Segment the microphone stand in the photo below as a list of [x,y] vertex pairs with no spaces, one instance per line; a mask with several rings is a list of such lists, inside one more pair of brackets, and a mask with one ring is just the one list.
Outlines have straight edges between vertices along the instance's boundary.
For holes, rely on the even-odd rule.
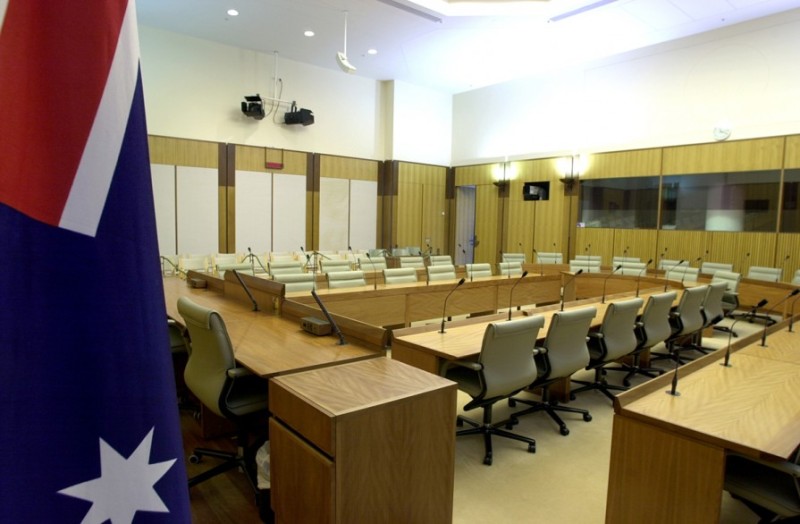
[[444,301],[443,310],[440,333],[445,333],[446,307],[448,300],[454,291],[460,286],[464,284],[465,280],[464,278],[461,278],[457,284],[451,290],[446,297]]
[[576,273],[571,276],[564,284],[561,289],[561,295],[560,300],[561,302],[560,307],[560,311],[564,311],[564,305],[565,289],[570,282],[583,272],[583,269],[579,269]]
[[254,277],[255,273],[255,262],[253,258],[254,256],[250,247],[247,248],[248,252],[247,258],[248,257],[250,258],[251,268],[251,273]]
[[724,362],[719,365],[726,367],[733,367],[729,363],[730,356],[731,342],[731,338],[733,333],[733,329],[736,323],[744,318],[750,318],[755,314],[757,310],[767,304],[768,301],[766,299],[762,299],[759,303],[752,307],[746,314],[735,319],[733,323],[731,324],[729,333],[728,342],[725,355]]
[[540,268],[540,276],[543,276],[543,262],[536,249],[534,247],[533,252],[533,256],[536,257],[537,261],[539,262]]
[[378,278],[375,267],[374,263],[369,253],[367,251],[366,256],[370,263],[372,267],[373,275],[374,286],[374,290],[377,290],[377,278]]
[[616,268],[614,268],[610,274],[604,278],[603,286],[601,303],[605,305],[606,289],[606,284],[608,279],[612,277],[615,272],[622,268],[622,264],[618,264]]
[[176,265],[168,258],[163,256],[159,256],[161,260],[166,262],[172,267],[175,272],[175,273],[183,275],[185,279],[187,275],[186,271],[185,271],[181,269]]
[[653,259],[649,259],[644,268],[642,268],[639,272],[637,276],[636,287],[636,297],[640,296],[639,295],[640,287],[640,280],[642,273],[646,271],[648,266],[653,262]]
[[524,270],[521,276],[512,286],[510,290],[509,297],[508,321],[512,320],[511,319],[512,313],[512,302],[513,292],[515,288],[522,280],[522,279],[526,277],[528,272]]
[[235,276],[238,281],[246,293],[253,305],[253,311],[259,311],[259,307],[251,292],[248,287],[244,282],[236,269],[230,271],[235,275]]
[[[679,267],[686,260],[682,259],[680,261],[672,266],[667,270],[665,270],[665,276],[664,274],[665,279],[664,292],[666,292],[668,288],[668,281],[669,283],[668,277],[669,273],[677,267]],[[683,279],[682,277],[681,284],[683,284]],[[685,276],[685,271],[684,273],[684,278]]]
[[[770,315],[777,307],[779,305],[788,299],[800,293],[800,288],[796,288],[783,298],[770,309],[767,313],[767,319],[771,318]],[[767,329],[770,324],[768,321],[765,324],[762,334],[761,341],[761,347],[767,347],[766,345]]]

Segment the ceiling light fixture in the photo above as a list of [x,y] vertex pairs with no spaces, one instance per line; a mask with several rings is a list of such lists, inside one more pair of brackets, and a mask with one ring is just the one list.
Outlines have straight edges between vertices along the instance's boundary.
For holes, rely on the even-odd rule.
[[586,5],[580,8],[575,9],[550,18],[548,21],[551,22],[555,22],[587,12],[617,1],[618,0],[599,0],[599,1]]
[[316,35],[315,34],[314,31],[310,30],[306,30],[305,32],[304,30],[304,36],[308,37],[312,37]]
[[239,12],[235,9],[230,9],[226,11],[229,16],[234,16],[234,17],[239,15]]
[[370,49],[368,49],[367,54],[372,55],[377,55],[378,51],[376,49],[372,48]]
[[336,57],[337,62],[339,66],[344,72],[349,73],[353,73],[357,70],[354,66],[350,64],[347,55],[347,16],[348,14],[346,10],[344,13],[345,17],[344,26],[344,46],[343,51],[337,52]]

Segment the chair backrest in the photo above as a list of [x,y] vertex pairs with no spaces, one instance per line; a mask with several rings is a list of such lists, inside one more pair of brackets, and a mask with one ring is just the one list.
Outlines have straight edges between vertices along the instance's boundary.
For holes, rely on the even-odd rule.
[[724,294],[726,293],[728,286],[727,282],[720,281],[710,283],[703,303],[703,313],[705,317],[705,325],[709,326],[718,322],[724,317],[724,312],[722,303]]
[[465,266],[467,278],[471,279],[478,278],[491,277],[492,273],[491,264],[487,263],[478,263],[474,264],[466,264]]
[[287,293],[303,291],[309,291],[314,289],[315,281],[315,275],[312,273],[298,273],[289,272],[285,273],[278,273],[273,276],[274,281],[284,284],[285,290]]
[[[225,272],[232,270],[236,270],[240,272],[244,272],[250,275],[254,267],[248,262],[246,263],[217,264],[216,269],[220,278],[224,278]],[[257,262],[254,266],[258,267]]]
[[575,256],[574,260],[585,261],[594,263],[596,262],[599,266],[602,262],[602,257],[599,255],[575,255]]
[[403,257],[408,256],[411,254],[407,248],[396,248],[392,250],[392,255],[398,257]]
[[676,290],[652,295],[648,299],[640,319],[640,348],[650,348],[661,342],[665,341],[672,333],[672,328],[670,322],[670,312],[677,295]]
[[574,273],[582,269],[584,273],[598,273],[601,271],[600,264],[599,260],[583,259],[574,259],[569,261],[570,267],[570,272]]
[[684,289],[677,309],[675,318],[678,324],[678,328],[674,335],[684,335],[693,333],[702,329],[705,324],[705,319],[702,306],[708,289],[708,285],[702,285]]
[[782,276],[782,268],[777,268],[769,267],[751,266],[748,271],[747,278],[752,279],[773,282],[779,282]]
[[589,365],[590,357],[586,339],[592,320],[596,314],[596,307],[587,307],[578,309],[557,312],[553,314],[545,341],[543,346],[548,349],[545,358],[548,363],[547,379],[564,378]]
[[522,267],[520,262],[499,262],[498,265],[498,274],[505,276],[522,276]]
[[638,345],[635,330],[638,313],[644,302],[642,298],[638,297],[614,302],[608,305],[599,331],[602,335],[601,344],[605,352],[603,360],[608,362],[618,359],[634,351]]
[[563,257],[562,253],[548,252],[537,252],[536,257],[537,263],[542,264],[563,264]]
[[290,273],[303,273],[303,265],[301,261],[293,260],[286,260],[282,261],[276,260],[272,260],[268,262],[268,267],[270,275],[274,278],[276,275]]
[[163,276],[170,276],[174,274],[175,268],[179,267],[179,259],[178,255],[174,254],[168,255],[161,255],[161,268]]
[[658,269],[661,270],[668,270],[678,266],[689,266],[689,260],[678,261],[680,260],[666,259],[662,258],[659,262]]
[[351,264],[349,260],[331,259],[322,259],[320,263],[320,268],[322,273],[336,272],[341,271],[348,271],[352,270]]
[[269,252],[269,261],[291,261],[296,259],[293,253],[287,252]]
[[418,281],[417,276],[417,270],[414,268],[385,268],[383,270],[384,280],[385,284],[389,285],[396,284],[415,283]]
[[623,266],[616,273],[622,275],[643,276],[646,274],[646,270],[647,264],[643,262],[621,262],[620,264],[616,264],[614,267],[618,265]]
[[235,362],[232,345],[223,320],[216,311],[199,305],[185,297],[179,297],[177,305],[178,310],[183,319],[191,340],[191,349],[184,373],[185,383],[192,393],[207,407],[219,416],[228,416],[222,410],[227,381],[227,371],[235,367]]
[[422,252],[420,246],[406,246],[406,248],[405,248],[410,256],[422,256]]
[[488,399],[509,395],[524,388],[533,383],[537,376],[537,369],[533,354],[539,330],[543,327],[545,320],[542,314],[503,322],[490,323],[485,329],[479,361],[483,366],[482,372],[484,387],[484,398]]
[[207,256],[203,255],[192,255],[179,258],[179,268],[185,271],[192,270],[196,271],[203,272],[207,271]]
[[526,255],[523,253],[502,253],[502,262],[519,262],[520,265],[526,263]]
[[796,286],[800,285],[800,269],[799,269],[795,271],[791,284]]
[[234,253],[217,253],[212,256],[212,265],[214,266],[235,264],[238,260],[238,255]]
[[425,266],[423,257],[419,256],[404,256],[400,258],[400,267],[424,268]]
[[427,266],[427,275],[429,281],[452,280],[456,279],[456,273],[454,265],[435,265],[433,266]]
[[680,265],[667,271],[666,276],[667,280],[673,280],[680,281],[684,283],[693,283],[697,282],[700,270],[692,267]]
[[381,271],[387,268],[387,264],[385,256],[371,256],[369,257],[361,258],[360,261],[359,268],[363,271],[374,271],[376,272]]
[[452,257],[449,255],[432,255],[429,257],[430,265],[453,265]]
[[334,289],[352,287],[365,286],[366,282],[363,271],[357,270],[359,271],[351,271],[333,272],[327,274],[328,286],[330,289]]
[[731,272],[733,269],[733,264],[728,263],[706,262],[701,263],[701,273],[706,274],[713,276],[716,272],[722,270]]
[[727,286],[727,293],[738,293],[739,286],[741,279],[741,274],[729,271],[719,270],[714,273],[710,283],[722,282],[726,282]]
[[638,257],[616,256],[612,258],[612,265],[615,267],[620,264],[624,265],[630,263],[641,263],[641,259]]

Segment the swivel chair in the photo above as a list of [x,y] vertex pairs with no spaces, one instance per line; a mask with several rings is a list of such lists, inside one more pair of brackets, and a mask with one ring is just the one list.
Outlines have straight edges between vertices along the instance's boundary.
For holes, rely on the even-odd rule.
[[186,385],[193,394],[207,409],[219,416],[230,420],[236,425],[240,450],[234,453],[198,447],[189,458],[190,462],[197,463],[205,456],[220,458],[222,463],[189,479],[189,488],[231,469],[241,468],[256,493],[254,453],[265,439],[256,439],[254,443],[249,442],[250,427],[268,417],[268,387],[266,381],[250,373],[246,368],[238,367],[234,358],[232,345],[223,320],[218,312],[197,304],[186,297],[179,297],[177,305],[178,310],[183,319],[191,339],[191,349],[184,373]]
[[427,272],[427,277],[429,282],[438,281],[454,280],[458,277],[456,277],[455,267],[452,265],[435,265],[433,266],[427,266],[426,270]]
[[724,488],[735,498],[739,499],[761,518],[760,523],[774,522],[776,517],[789,519],[793,522],[798,522],[791,517],[800,516],[800,447],[794,452],[792,460],[777,462],[732,454],[727,457],[726,462]]
[[492,276],[492,271],[490,263],[474,263],[472,264],[466,264],[465,267],[467,278],[471,280],[477,278],[484,278]]
[[383,268],[384,282],[387,285],[413,283],[417,283],[417,270],[414,268]]
[[492,407],[496,402],[510,397],[530,385],[537,376],[537,368],[534,358],[534,348],[538,333],[544,323],[544,316],[532,316],[505,322],[490,323],[485,330],[481,351],[477,362],[469,361],[453,361],[445,371],[445,377],[456,382],[459,388],[473,398],[463,409],[468,411],[479,407],[483,409],[483,419],[482,424],[462,416],[457,417],[457,423],[460,427],[465,423],[473,427],[457,431],[456,436],[483,434],[485,451],[483,464],[492,465],[492,436],[495,435],[528,443],[528,451],[532,453],[536,450],[535,440],[500,428],[505,425],[510,430],[511,424],[510,419],[492,423]]
[[684,289],[677,309],[671,313],[670,319],[672,326],[672,333],[665,342],[668,353],[653,353],[654,359],[671,359],[681,364],[685,363],[681,351],[686,350],[697,349],[696,338],[705,325],[705,316],[703,312],[702,305],[708,290],[708,284]]

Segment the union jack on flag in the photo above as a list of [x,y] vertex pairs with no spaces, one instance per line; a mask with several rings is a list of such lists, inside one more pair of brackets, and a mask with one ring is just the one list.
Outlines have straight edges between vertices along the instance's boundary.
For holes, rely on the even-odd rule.
[[0,275],[0,396],[3,429],[0,433],[0,471],[4,478],[0,493],[1,521],[17,523],[72,522],[79,523],[190,522],[188,493],[160,273],[139,60],[134,0],[0,0],[0,236],[4,263]]

